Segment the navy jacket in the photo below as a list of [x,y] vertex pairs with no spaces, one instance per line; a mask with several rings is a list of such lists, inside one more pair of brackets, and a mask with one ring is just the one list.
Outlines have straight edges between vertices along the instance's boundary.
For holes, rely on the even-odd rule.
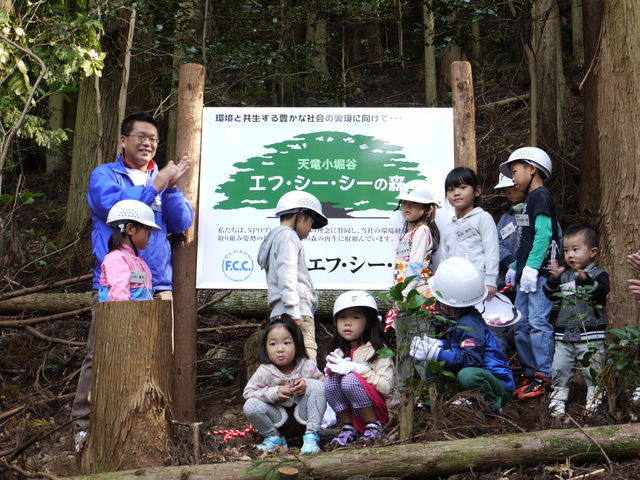
[[457,371],[467,367],[483,368],[503,382],[506,390],[513,391],[515,387],[512,371],[508,364],[506,357],[498,345],[495,337],[486,325],[480,313],[474,309],[469,309],[446,334],[442,349],[438,355],[437,361],[445,361],[447,367]]

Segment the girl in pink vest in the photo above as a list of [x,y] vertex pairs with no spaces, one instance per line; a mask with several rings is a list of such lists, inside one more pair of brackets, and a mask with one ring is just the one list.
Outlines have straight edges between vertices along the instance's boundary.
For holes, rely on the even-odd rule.
[[107,223],[115,229],[108,242],[109,253],[105,257],[101,267],[100,284],[98,296],[100,302],[111,301],[146,300],[153,300],[151,272],[145,261],[138,255],[140,250],[146,248],[150,230],[160,230],[154,219],[153,210],[146,204],[137,200],[128,199],[117,202],[109,211]]

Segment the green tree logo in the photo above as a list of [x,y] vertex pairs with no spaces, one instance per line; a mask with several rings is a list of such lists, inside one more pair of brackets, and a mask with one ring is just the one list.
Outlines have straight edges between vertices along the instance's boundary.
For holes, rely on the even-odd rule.
[[319,198],[330,217],[346,217],[349,211],[377,209],[388,210],[397,204],[396,197],[402,184],[412,180],[426,178],[419,173],[417,162],[406,160],[401,147],[370,136],[333,131],[322,131],[298,135],[292,139],[264,146],[274,151],[233,164],[237,169],[226,183],[221,184],[216,190],[227,198],[219,202],[214,209],[234,209],[246,207],[261,209],[273,209],[283,194],[294,189],[307,191]]

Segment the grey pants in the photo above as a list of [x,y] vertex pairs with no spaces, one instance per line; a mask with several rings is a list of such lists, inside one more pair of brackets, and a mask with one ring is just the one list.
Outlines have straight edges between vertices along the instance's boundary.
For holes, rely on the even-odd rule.
[[[294,417],[297,422],[306,426],[306,431],[318,431],[326,408],[326,402],[323,381],[310,379],[306,381],[307,387],[305,394],[294,398],[296,405],[294,412]],[[288,419],[287,411],[282,407],[256,398],[248,398],[243,408],[247,420],[265,437],[279,435],[278,428],[284,425]]]
[[[568,396],[568,389],[570,380],[575,374],[576,369],[580,368],[586,384],[589,389],[593,390],[594,384],[590,369],[600,372],[603,367],[605,344],[602,340],[590,342],[585,341],[581,342],[568,342],[556,340],[552,367],[553,383],[554,391],[559,392],[556,395],[552,394],[552,398],[560,400],[566,401]],[[588,368],[583,368],[579,362],[589,350],[589,345],[597,345],[597,351],[591,356]]]
[[[89,426],[90,402],[90,393],[92,382],[92,364],[94,348],[95,314],[96,306],[98,302],[98,293],[95,289],[92,293],[91,318],[92,317],[87,343],[87,351],[86,356],[82,364],[75,396],[71,412],[71,419],[76,418],[74,425],[77,430],[87,431]],[[157,291],[154,298],[164,300],[173,300],[172,291]]]

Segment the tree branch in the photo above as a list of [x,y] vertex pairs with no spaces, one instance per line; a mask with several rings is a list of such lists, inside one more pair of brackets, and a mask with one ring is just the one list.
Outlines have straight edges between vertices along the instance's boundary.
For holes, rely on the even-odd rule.
[[13,47],[33,58],[41,67],[41,71],[32,88],[28,98],[17,122],[14,123],[3,140],[2,150],[0,154],[0,173],[3,171],[11,142],[16,133],[23,123],[29,110],[31,109],[34,96],[43,78],[47,71],[47,68],[42,59],[30,50],[19,45],[8,38],[4,35],[0,34],[0,39],[6,42]]

